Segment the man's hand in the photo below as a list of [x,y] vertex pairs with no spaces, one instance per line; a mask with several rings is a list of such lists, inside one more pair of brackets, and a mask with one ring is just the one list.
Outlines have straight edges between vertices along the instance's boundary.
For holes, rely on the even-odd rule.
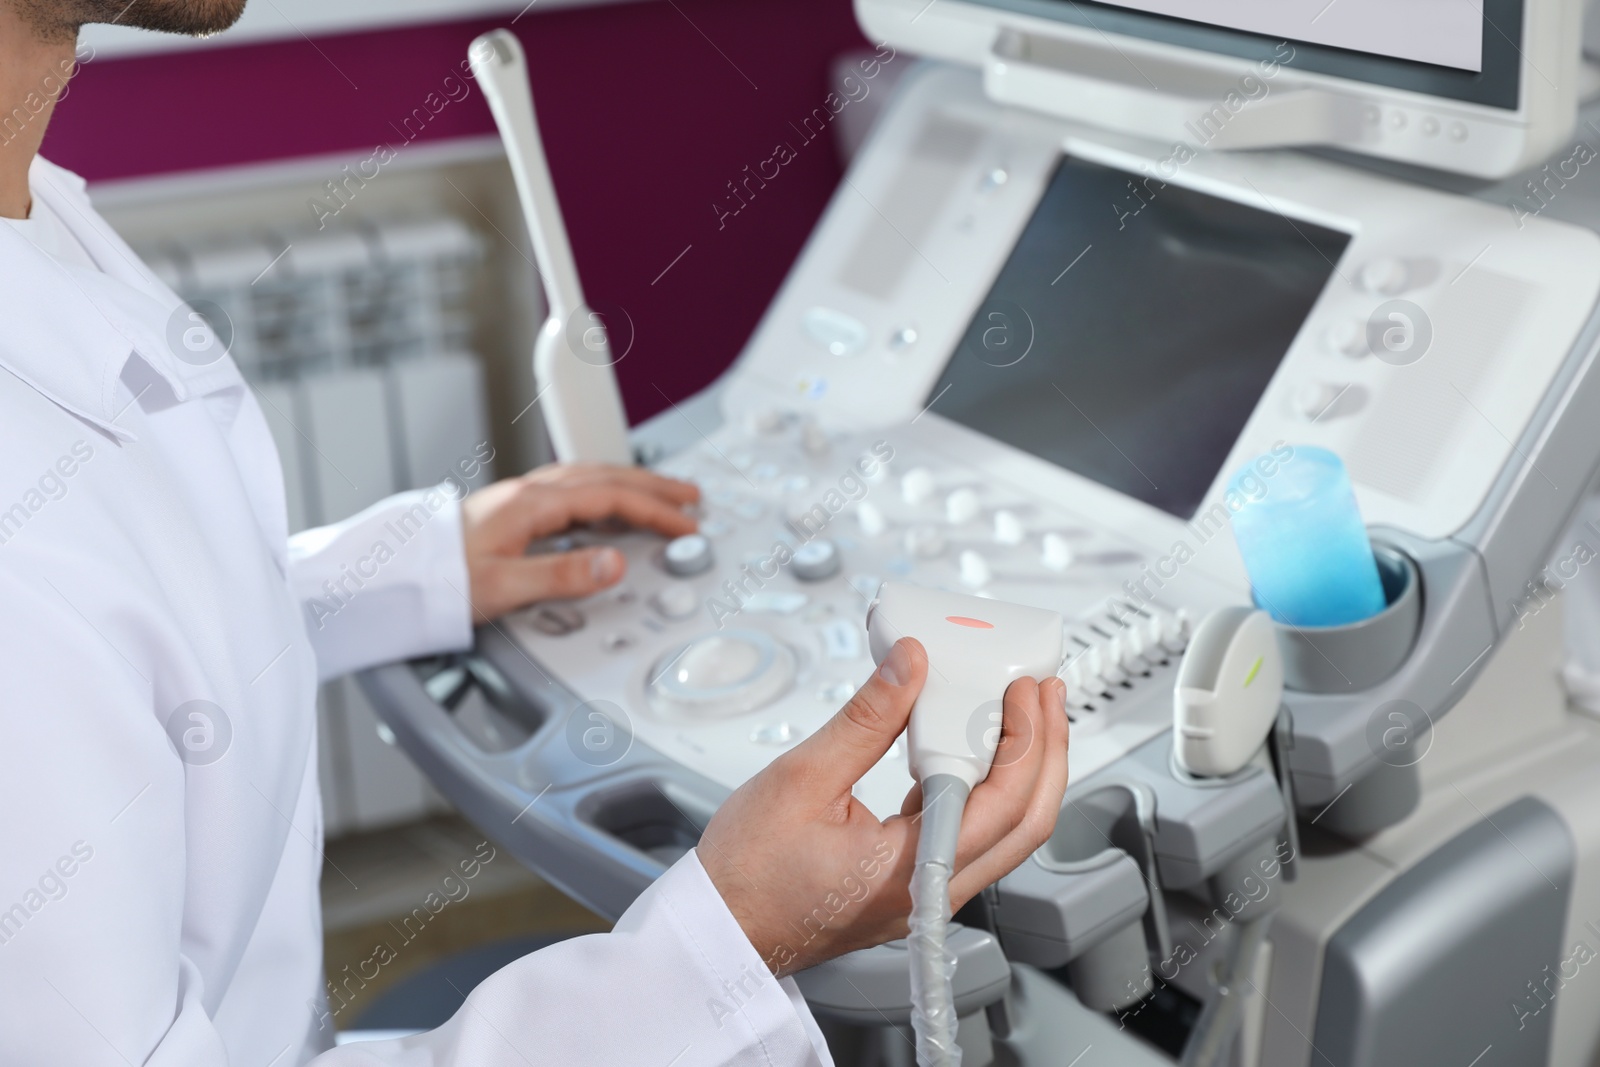
[[[898,815],[880,822],[851,793],[852,785],[886,753],[905,726],[928,669],[925,651],[914,639],[902,639],[853,699],[817,733],[783,755],[735,792],[715,814],[697,846],[700,861],[750,941],[775,975],[784,976],[846,952],[905,936],[910,906],[909,882],[920,824],[921,790],[913,786]],[[1068,726],[1064,707],[1065,685],[1054,677],[1040,685],[1027,678],[1014,682],[1004,693],[1001,750],[988,777],[973,790],[961,824],[956,871],[950,883],[953,910],[1017,866],[1047,840],[1054,827],[1067,783]],[[1026,746],[1022,753],[1008,752],[1006,745]]]
[[553,464],[516,478],[504,479],[468,496],[462,505],[464,543],[475,619],[492,619],[541,599],[585,597],[617,583],[626,571],[625,557],[615,548],[603,547],[528,556],[524,553],[531,540],[559,533],[574,524],[616,519],[672,537],[694,532],[697,524],[682,508],[699,500],[697,487],[640,469],[584,464]]

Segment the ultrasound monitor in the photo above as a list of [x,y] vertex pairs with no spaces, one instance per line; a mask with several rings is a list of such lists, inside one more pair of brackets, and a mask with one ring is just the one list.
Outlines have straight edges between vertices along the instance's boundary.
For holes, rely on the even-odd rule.
[[1110,6],[1159,15],[1184,22],[1199,19],[1220,28],[1295,42],[1473,72],[1482,72],[1486,22],[1491,32],[1489,44],[1498,52],[1515,40],[1504,36],[1504,28],[1519,30],[1517,3],[1483,6],[1458,0],[1293,0],[1215,0],[1200,7],[1177,0],[1108,0]]
[[1580,65],[1582,0],[1114,0],[856,0],[857,14],[870,35],[911,52],[979,67],[991,98],[1192,151],[1317,145],[1483,177],[1503,177],[1542,160],[1568,137],[1575,121]]

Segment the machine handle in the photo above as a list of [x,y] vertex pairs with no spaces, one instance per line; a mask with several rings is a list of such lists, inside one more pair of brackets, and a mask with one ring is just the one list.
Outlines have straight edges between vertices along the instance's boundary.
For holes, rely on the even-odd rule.
[[574,781],[565,784],[540,761],[540,743],[560,722],[554,718],[519,747],[493,755],[479,750],[453,720],[453,712],[430,691],[410,664],[398,663],[370,669],[357,676],[360,686],[381,719],[392,729],[398,742],[430,779],[467,817],[553,885],[600,915],[614,919],[667,867],[661,859],[640,852],[584,818],[582,811],[605,783]]
[[[1098,126],[1188,145],[1225,150],[1346,142],[1361,135],[1361,109],[1355,101],[1320,89],[1288,85],[1268,91],[1262,77],[1197,62],[1141,56],[1137,66],[1122,51],[1097,44],[1006,31],[999,34],[984,66],[984,87],[992,99]],[[1263,88],[1254,96],[1245,78]]]
[[564,461],[589,461],[630,464],[632,460],[627,421],[614,371],[606,322],[586,302],[538,128],[524,53],[517,38],[504,28],[475,38],[467,52],[473,73],[481,85],[505,145],[546,296],[548,316],[536,339],[533,367],[543,413],[557,458]]

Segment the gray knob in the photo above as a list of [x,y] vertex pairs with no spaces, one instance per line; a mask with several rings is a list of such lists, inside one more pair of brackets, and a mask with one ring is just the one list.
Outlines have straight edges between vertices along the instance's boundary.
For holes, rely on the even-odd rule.
[[800,546],[793,555],[791,565],[795,577],[804,581],[820,581],[834,576],[840,570],[840,554],[834,543],[826,539],[819,539]]
[[701,573],[712,567],[713,553],[711,541],[701,534],[690,534],[675,539],[667,544],[663,557],[664,568],[670,573],[680,578]]

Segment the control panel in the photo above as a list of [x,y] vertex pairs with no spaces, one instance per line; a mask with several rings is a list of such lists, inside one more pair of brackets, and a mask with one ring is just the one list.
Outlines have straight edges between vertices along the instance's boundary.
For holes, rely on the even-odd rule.
[[[630,567],[621,586],[586,600],[539,605],[501,622],[532,658],[606,716],[621,716],[632,736],[657,752],[732,789],[832,716],[873,670],[865,626],[866,610],[881,580],[892,579],[1050,608],[1066,617],[1068,653],[1063,672],[1074,729],[1070,760],[1075,781],[1171,726],[1172,675],[1195,617],[1228,600],[1229,589],[1194,572],[1154,588],[1124,590],[1156,560],[1157,551],[992,473],[961,462],[934,415],[884,435],[830,431],[790,410],[762,409],[660,465],[661,472],[698,483],[703,491],[699,532],[669,541],[638,532],[604,539],[625,551]],[[858,786],[857,795],[881,817],[897,811],[911,780],[904,752],[898,745]],[[550,547],[567,547],[601,539],[598,534],[576,533]]]

